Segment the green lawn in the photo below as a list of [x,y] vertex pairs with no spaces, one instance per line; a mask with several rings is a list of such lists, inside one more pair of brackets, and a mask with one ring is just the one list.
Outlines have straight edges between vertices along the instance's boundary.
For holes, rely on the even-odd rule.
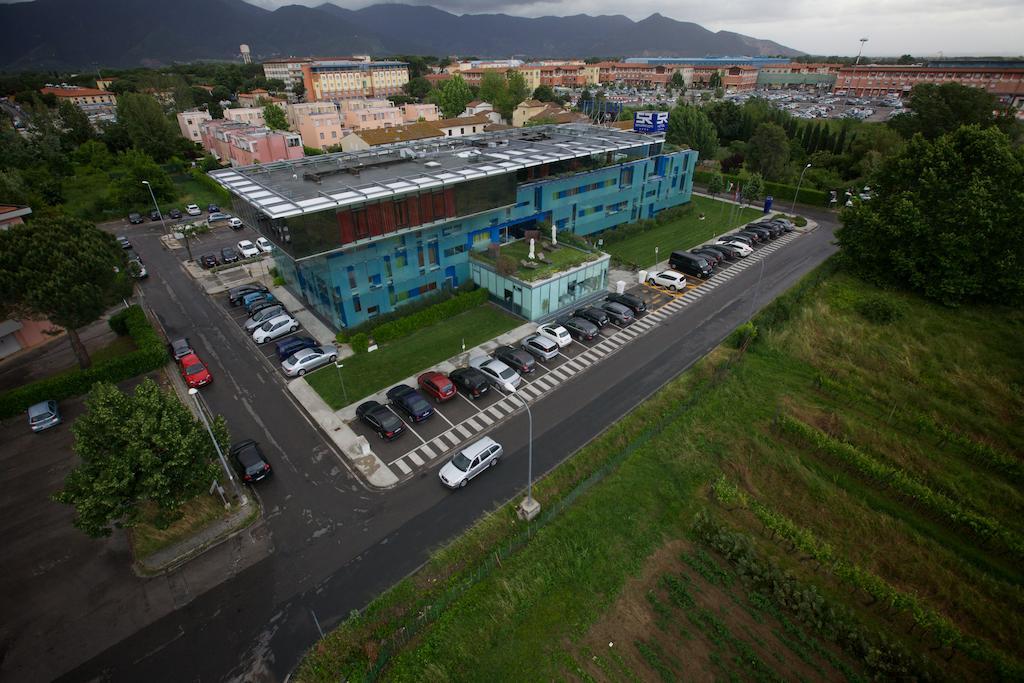
[[[598,254],[585,252],[572,247],[563,246],[557,249],[543,252],[545,256],[552,263],[546,264],[540,261],[535,261],[540,267],[533,269],[520,266],[513,276],[525,281],[533,281],[545,278],[555,273],[581,264],[596,258]],[[501,254],[511,257],[519,264],[528,258],[529,250],[529,242],[525,240],[520,240],[501,246]],[[473,252],[474,257],[493,265],[495,261],[490,258],[490,252]],[[539,254],[542,250],[538,243],[535,247],[535,254]]]
[[333,409],[338,409],[392,385],[407,377],[429,369],[434,365],[460,353],[463,341],[468,349],[518,326],[522,321],[489,304],[484,305],[460,314],[444,322],[420,330],[407,337],[388,343],[375,352],[360,354],[346,359],[342,370],[345,388],[344,395],[336,368],[328,366],[306,376],[307,381]]
[[[111,179],[105,172],[97,172],[86,174],[80,172],[75,175],[62,179],[62,186],[64,201],[63,207],[66,212],[81,218],[98,222],[105,221],[127,216],[130,212],[138,212],[146,216],[154,208],[149,201],[124,211],[110,196]],[[160,203],[164,213],[173,207],[183,211],[186,204],[195,203],[204,209],[209,203],[217,204],[230,211],[228,204],[229,198],[226,192],[216,190],[186,173],[175,173],[170,176],[177,190],[177,198],[173,201]]]
[[[554,510],[578,482],[607,465],[609,473],[552,518],[527,532],[507,504],[435,554],[424,567],[326,636],[299,666],[297,682],[361,678],[382,663],[384,681],[459,680],[526,680],[791,679],[797,658],[816,668],[827,660],[853,668],[848,680],[909,677],[961,680],[1020,680],[1019,634],[1024,630],[1023,567],[997,545],[895,493],[887,483],[867,479],[823,450],[786,434],[777,426],[780,415],[796,418],[998,521],[1014,534],[1024,533],[1024,501],[1019,474],[983,466],[992,451],[1019,458],[1024,439],[1020,310],[979,306],[954,310],[865,284],[843,274],[832,274],[804,290],[806,296],[777,302],[755,319],[761,334],[745,355],[722,346],[537,483],[533,491],[545,511]],[[759,594],[756,609],[742,596],[743,581],[711,579],[738,568],[691,531],[698,511],[750,539],[759,556],[767,557],[844,614],[872,646],[843,648],[829,641],[836,631],[799,616],[805,605],[768,603],[771,595]],[[927,615],[916,630],[907,608],[853,591],[829,561],[815,563],[738,505],[715,502],[708,485],[723,476],[761,505],[804,530],[798,540],[819,538],[834,558],[901,591],[966,635],[969,645],[952,650],[935,644],[942,637]],[[694,546],[704,589],[703,605],[688,612],[666,610],[666,559]],[[883,304],[897,307],[903,318],[888,324],[871,323],[862,312]],[[788,627],[774,630],[779,652],[764,651],[762,623],[768,613]],[[742,648],[762,650],[759,662],[771,675],[743,673],[753,660]],[[902,676],[889,669],[891,646],[898,648]],[[594,670],[603,664],[619,670],[611,677]]]
[[[665,223],[648,231],[620,241],[606,242],[603,249],[619,262],[645,268],[666,259],[673,250],[688,249],[736,227],[756,219],[763,215],[761,211],[747,208],[737,213],[733,204],[694,195],[690,204],[694,208],[682,218]],[[699,220],[699,214],[704,214],[705,220]],[[656,258],[655,247],[660,248]]]

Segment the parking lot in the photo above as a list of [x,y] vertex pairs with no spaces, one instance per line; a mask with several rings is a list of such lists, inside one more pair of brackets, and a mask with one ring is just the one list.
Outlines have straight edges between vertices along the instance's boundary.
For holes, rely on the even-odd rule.
[[[286,334],[263,344],[256,344],[251,334],[243,329],[243,333],[249,338],[248,343],[251,347],[253,352],[265,358],[281,375],[285,376],[276,352],[276,343],[282,341],[296,337],[314,336],[302,327],[301,322],[298,330]],[[228,293],[215,295],[229,316],[241,329],[250,316],[243,305],[231,306],[228,300]],[[316,339],[321,344],[331,343],[334,340]]]

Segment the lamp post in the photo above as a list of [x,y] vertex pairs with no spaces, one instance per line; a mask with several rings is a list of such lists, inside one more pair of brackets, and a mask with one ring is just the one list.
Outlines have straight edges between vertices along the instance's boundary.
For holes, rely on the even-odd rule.
[[860,48],[855,62],[855,66],[853,74],[853,79],[855,83],[857,74],[857,66],[859,66],[859,62],[862,54],[864,45],[869,39],[865,37],[860,39]]
[[342,388],[345,405],[348,405],[347,394],[345,387],[341,370],[345,366],[341,363],[336,361],[334,365],[335,365],[340,383]]
[[222,466],[231,484],[236,497],[239,501],[239,505],[243,506],[247,504],[247,498],[241,490],[232,470],[225,457],[206,417],[199,395],[198,389],[194,388],[190,388],[188,392],[195,400],[200,417],[212,441],[219,458]]
[[800,175],[793,202],[791,208],[791,215],[795,215],[795,204],[796,204],[803,176],[807,169],[811,168],[811,163],[807,163]]
[[526,400],[516,392],[515,388],[506,383],[505,388],[510,395],[515,395],[520,401],[526,410],[528,417],[528,479],[527,496],[520,504],[517,511],[520,517],[526,521],[530,521],[536,517],[540,510],[540,504],[532,496],[532,444],[533,440],[532,419],[532,413]]
[[159,216],[164,234],[167,234],[167,229],[162,212],[159,207],[150,183],[148,180],[143,180],[142,182],[147,188],[150,194],[155,208]]

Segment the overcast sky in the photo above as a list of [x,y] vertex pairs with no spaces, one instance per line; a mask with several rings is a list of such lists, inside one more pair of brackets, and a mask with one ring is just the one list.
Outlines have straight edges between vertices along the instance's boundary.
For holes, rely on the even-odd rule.
[[[861,37],[870,38],[864,49],[866,55],[888,56],[909,53],[922,56],[991,55],[1024,55],[1024,3],[1019,0],[834,0],[824,3],[813,0],[786,0],[782,2],[766,3],[759,0],[679,0],[669,3],[652,0],[482,0],[387,0],[431,5],[456,13],[503,13],[522,16],[625,14],[636,21],[656,12],[681,21],[693,21],[713,31],[728,30],[759,38],[773,40],[798,50],[814,54],[856,55]],[[325,0],[248,0],[253,4],[269,8],[290,4],[319,5]],[[353,9],[375,4],[374,0],[337,0],[334,4]]]

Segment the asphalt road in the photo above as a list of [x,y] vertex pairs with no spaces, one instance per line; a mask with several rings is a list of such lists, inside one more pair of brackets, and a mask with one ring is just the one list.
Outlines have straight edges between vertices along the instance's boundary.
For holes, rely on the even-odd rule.
[[[520,412],[499,425],[489,434],[504,445],[506,454],[500,466],[454,494],[440,487],[435,469],[425,470],[418,479],[386,493],[367,490],[283,390],[283,381],[215,302],[206,297],[181,269],[176,256],[159,248],[154,229],[130,232],[152,273],[144,295],[171,335],[187,335],[215,373],[215,382],[202,392],[212,410],[226,417],[234,438],[260,439],[275,465],[275,477],[257,487],[273,547],[269,554],[86,662],[59,680],[162,681],[205,680],[283,681],[318,636],[317,621],[325,632],[425,561],[429,550],[443,544],[499,504],[522,495],[526,477],[526,416]],[[713,348],[734,328],[833,253],[834,214],[814,212],[823,226],[768,256],[763,267],[750,267],[533,406],[535,476],[552,468]]]

